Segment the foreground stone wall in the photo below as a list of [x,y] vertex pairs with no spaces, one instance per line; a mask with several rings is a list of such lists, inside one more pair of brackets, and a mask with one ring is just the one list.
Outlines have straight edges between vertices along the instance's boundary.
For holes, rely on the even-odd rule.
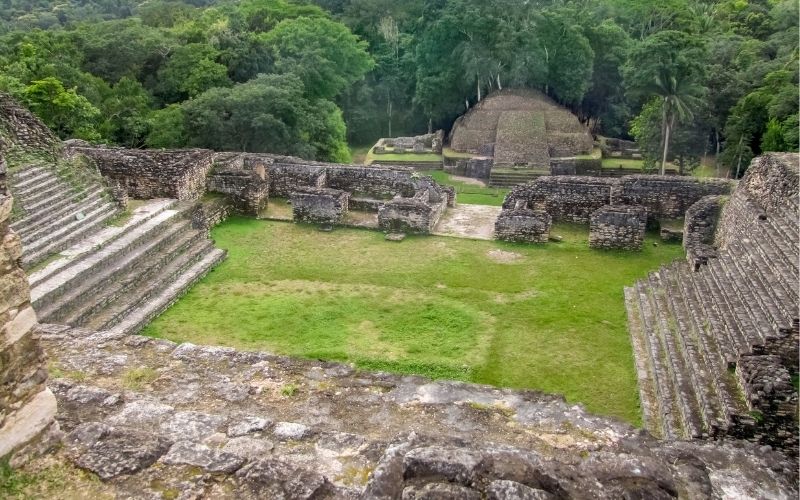
[[590,248],[604,249],[641,250],[645,234],[647,217],[647,213],[644,207],[628,205],[607,205],[591,214],[589,244]]
[[302,222],[331,225],[341,223],[348,211],[349,193],[344,191],[326,188],[309,188],[293,192],[290,197],[294,220]]
[[47,376],[46,361],[34,328],[37,322],[36,314],[30,304],[30,293],[27,276],[19,265],[22,252],[21,240],[9,227],[13,199],[8,192],[6,182],[6,163],[0,155],[0,387],[0,460],[9,460],[13,466],[21,463],[47,445],[49,440],[59,430],[54,421],[56,402],[54,396],[45,386]]
[[495,224],[495,234],[496,238],[507,241],[534,243],[546,243],[549,239],[552,217],[546,212],[522,208],[502,211]]
[[80,154],[92,160],[97,166],[104,177],[126,190],[131,197],[139,199],[148,199],[164,197],[186,200],[199,198],[205,191],[207,174],[211,169],[213,161],[213,151],[200,149],[180,150],[135,150],[120,148],[98,148],[77,144],[68,145],[68,154]]

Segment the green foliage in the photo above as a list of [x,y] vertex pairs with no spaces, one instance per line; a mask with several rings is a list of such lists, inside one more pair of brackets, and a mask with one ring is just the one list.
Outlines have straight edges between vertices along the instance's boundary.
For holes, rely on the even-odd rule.
[[154,111],[150,114],[147,120],[149,128],[149,132],[146,139],[146,146],[153,148],[169,148],[180,147],[188,142],[185,124],[185,118],[183,109],[180,105],[172,104],[162,109]]
[[[434,237],[410,237],[396,245],[387,245],[380,232],[340,229],[328,237],[307,226],[234,217],[212,230],[216,243],[229,251],[228,258],[195,286],[179,302],[147,327],[144,334],[200,344],[228,345],[248,349],[262,349],[283,354],[355,362],[358,367],[564,393],[569,401],[584,402],[593,411],[638,422],[638,397],[621,288],[663,263],[683,256],[680,245],[652,245],[658,236],[649,237],[641,253],[590,250],[586,226],[556,225],[552,232],[565,238],[559,245],[538,246]],[[490,257],[493,249],[520,254],[514,263],[499,263]]]
[[62,136],[76,137],[88,140],[97,140],[101,135],[93,128],[100,115],[100,111],[96,108],[84,97],[77,94],[75,89],[65,89],[61,81],[53,77],[48,77],[41,80],[34,81],[23,90],[22,96],[27,106],[43,120],[53,131]]

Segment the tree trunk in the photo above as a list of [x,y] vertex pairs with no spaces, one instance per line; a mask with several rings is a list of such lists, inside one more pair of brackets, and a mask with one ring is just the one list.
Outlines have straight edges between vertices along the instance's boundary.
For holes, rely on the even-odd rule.
[[668,150],[669,145],[670,133],[672,126],[671,119],[666,124],[663,153],[661,167],[661,175],[665,175],[665,166],[667,158]]
[[432,119],[429,115],[428,126],[428,134],[431,134],[432,132]]
[[502,90],[502,87],[500,77],[500,76],[499,72],[496,76],[497,84],[499,90]]
[[742,153],[743,133],[740,137],[739,146],[738,144],[739,154],[736,172],[734,179],[738,179],[739,178],[741,163],[742,157]]
[[481,89],[479,73],[476,73],[477,96],[478,103],[479,102],[481,101]]
[[392,126],[393,108],[391,100],[391,98],[387,98],[387,102],[388,124],[388,137],[393,137],[392,132]]
[[715,160],[714,164],[715,168],[716,177],[719,177],[719,165],[720,145],[719,130],[715,127],[715,146],[716,144]]

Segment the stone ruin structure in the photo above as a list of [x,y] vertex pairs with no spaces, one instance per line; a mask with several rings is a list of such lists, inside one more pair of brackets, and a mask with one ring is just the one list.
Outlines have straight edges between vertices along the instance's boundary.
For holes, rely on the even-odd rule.
[[[724,180],[702,180],[670,176],[633,175],[616,178],[602,178],[579,176],[555,176],[541,177],[529,183],[515,186],[504,199],[503,208],[498,221],[507,219],[513,212],[517,224],[536,224],[537,216],[519,210],[545,212],[555,221],[589,224],[593,218],[602,224],[602,215],[609,205],[619,206],[642,207],[644,214],[642,221],[655,225],[660,220],[681,218],[697,202],[706,196],[723,195],[730,192],[732,184]],[[514,241],[542,242],[538,238],[524,239],[522,234],[510,237],[505,231],[496,231],[496,238]],[[643,237],[630,234],[630,243],[618,247],[638,248]],[[603,230],[611,239],[610,227],[606,225]],[[638,209],[628,209],[620,208],[615,211],[626,210],[642,214]],[[523,222],[523,217],[533,217],[529,222]],[[631,228],[640,226],[631,222]]]
[[490,178],[492,185],[510,185],[532,179],[535,175],[550,175],[552,159],[556,160],[590,154],[593,148],[592,138],[587,128],[580,123],[577,117],[537,90],[507,89],[492,94],[481,101],[455,122],[449,137],[450,146],[454,151],[473,153],[478,157],[464,162],[462,175]]
[[433,133],[409,137],[382,138],[377,141],[372,150],[373,154],[380,155],[390,153],[400,154],[409,153],[427,153],[442,154],[444,138],[444,131],[439,130]]
[[644,207],[632,205],[605,205],[591,214],[590,221],[590,229],[589,244],[590,248],[605,249],[640,250],[644,241],[647,219],[647,212]]
[[534,210],[526,208],[515,208],[508,210],[503,210],[498,217],[495,224],[495,235],[497,239],[516,242],[537,243],[547,243],[550,236],[550,229],[552,222],[552,218],[547,212],[539,210]]
[[[164,199],[153,185],[153,196],[117,224],[96,226],[68,191],[52,191],[49,204],[66,198],[64,215],[51,216],[41,205],[13,217],[37,234],[30,247],[61,225],[76,223],[62,234],[64,248],[45,253],[46,263],[30,274],[30,298],[18,263],[28,250],[9,230],[10,199],[1,198],[4,263],[0,270],[7,308],[0,312],[4,335],[0,349],[0,458],[12,457],[12,467],[53,439],[61,439],[52,460],[69,462],[101,479],[81,483],[90,497],[94,491],[125,498],[340,498],[344,499],[471,498],[645,498],[720,497],[732,492],[753,498],[797,496],[797,465],[782,453],[748,442],[660,441],[625,423],[593,415],[555,395],[355,370],[352,366],[221,347],[204,347],[139,336],[136,332],[225,256],[208,238],[208,227],[235,211],[254,215],[271,197],[288,198],[301,191],[338,190],[350,209],[384,211],[396,208],[417,226],[420,207],[439,210],[454,200],[451,191],[403,169],[367,169],[311,162],[278,156],[229,153],[191,155],[176,154],[166,184],[185,199]],[[769,408],[775,405],[773,367],[784,360],[776,346],[785,336],[755,350],[736,367],[752,389],[746,403],[762,409],[766,429],[784,429]],[[34,185],[62,182],[54,164],[64,159],[57,155],[51,160],[12,163],[8,186],[13,194],[35,192]],[[93,165],[109,160],[115,166],[112,186],[128,192],[146,185],[133,163],[117,162],[114,154],[139,158],[138,154],[104,148]],[[195,168],[194,157],[205,172],[205,190],[187,174],[185,190],[170,183]],[[78,189],[97,189],[104,203],[112,197],[102,178],[78,185]],[[545,215],[520,196],[513,208]],[[45,390],[45,363],[37,336],[53,372]],[[53,393],[58,403],[57,422],[65,434],[60,437],[53,419]],[[29,305],[47,322],[32,329],[35,318]],[[31,115],[21,115],[32,129],[41,125]],[[292,397],[283,396],[281,388],[291,384],[296,390]],[[767,204],[770,217],[787,207]],[[750,182],[750,193],[759,192],[759,182]],[[122,213],[116,204],[109,203],[113,216]],[[142,374],[142,381],[131,385],[133,374]],[[404,220],[389,214],[385,221]],[[719,248],[719,262],[728,250]]]
[[44,353],[39,343],[39,336],[35,330],[37,322],[36,313],[31,305],[27,276],[19,264],[22,252],[22,244],[18,235],[10,228],[13,200],[7,185],[7,168],[4,158],[0,153],[0,271],[0,459],[8,460],[12,466],[19,465],[32,456],[45,450],[58,436],[59,426],[55,420],[56,400],[50,389],[46,387],[47,373]]
[[798,268],[800,241],[798,230],[798,186],[800,182],[800,157],[796,154],[769,154],[755,159],[730,197],[704,197],[688,210],[685,229],[688,262],[678,262],[663,267],[625,291],[632,342],[634,347],[645,427],[655,435],[667,439],[743,439],[779,448],[796,457],[798,450],[798,392],[791,379],[798,374]]

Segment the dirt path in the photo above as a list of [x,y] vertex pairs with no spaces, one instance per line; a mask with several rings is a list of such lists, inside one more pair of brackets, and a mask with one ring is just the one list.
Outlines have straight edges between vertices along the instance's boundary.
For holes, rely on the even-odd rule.
[[494,238],[494,224],[501,211],[501,207],[478,205],[461,204],[448,209],[433,231],[434,235],[449,236],[474,239],[490,240]]

